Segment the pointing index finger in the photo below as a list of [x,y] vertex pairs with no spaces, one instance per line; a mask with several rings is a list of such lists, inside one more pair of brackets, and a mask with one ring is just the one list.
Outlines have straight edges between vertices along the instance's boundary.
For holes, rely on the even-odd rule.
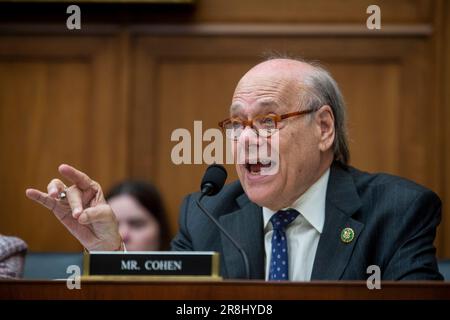
[[87,190],[92,186],[93,182],[86,174],[78,170],[71,166],[66,164],[61,164],[58,169],[61,174],[66,178],[76,185],[76,186],[82,190]]

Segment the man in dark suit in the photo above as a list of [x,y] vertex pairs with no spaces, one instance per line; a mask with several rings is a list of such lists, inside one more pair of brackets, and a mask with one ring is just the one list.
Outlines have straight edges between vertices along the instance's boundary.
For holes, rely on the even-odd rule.
[[[304,280],[368,279],[367,268],[372,265],[379,268],[381,279],[399,280],[410,279],[443,279],[438,271],[433,243],[437,227],[440,221],[441,205],[439,198],[432,192],[407,180],[383,174],[373,175],[361,172],[347,165],[349,156],[345,126],[345,107],[337,85],[328,72],[319,66],[287,59],[277,59],[264,62],[251,69],[240,81],[235,91],[230,111],[232,117],[221,122],[222,127],[228,131],[228,137],[235,141],[234,148],[250,150],[252,144],[262,144],[255,132],[276,128],[279,141],[278,171],[271,175],[261,175],[263,163],[251,164],[247,161],[236,165],[240,181],[227,186],[216,196],[205,200],[208,208],[241,245],[249,256],[251,278]],[[202,213],[193,201],[194,195],[187,197],[182,206],[180,217],[180,231],[172,243],[174,250],[215,250],[222,254],[222,272],[225,277],[240,278],[245,276],[243,262],[236,249],[218,231]],[[279,232],[270,220],[280,214],[282,209],[295,211],[295,218]],[[283,119],[266,117],[272,115],[289,115]],[[253,121],[253,131],[249,128],[248,119],[262,119]],[[287,241],[277,241],[277,235]]]
[[[310,280],[360,280],[368,278],[367,269],[370,265],[379,266],[382,280],[443,280],[438,271],[433,244],[436,228],[439,223],[441,206],[439,198],[432,192],[410,181],[389,175],[381,174],[372,175],[335,162],[331,167],[329,183],[327,188],[325,225],[319,241]],[[265,258],[262,208],[249,200],[239,181],[226,186],[218,195],[205,199],[205,205],[238,242],[249,256],[250,266],[250,275],[252,279],[265,279]],[[180,215],[180,231],[172,243],[174,250],[212,250],[220,252],[222,257],[221,266],[222,275],[227,278],[245,278],[245,271],[241,256],[233,246],[197,207],[193,200],[198,195],[190,195],[184,201]],[[341,240],[341,231],[351,227],[355,234],[351,242],[347,243]]]
[[[274,59],[259,64],[246,73],[237,86],[230,110],[230,118],[219,123],[229,138],[233,140],[233,151],[244,150],[244,161],[236,164],[239,181],[227,185],[218,195],[205,199],[205,205],[242,246],[250,258],[250,277],[256,279],[305,281],[317,279],[335,280],[339,279],[356,280],[368,279],[367,269],[378,268],[382,280],[404,280],[409,279],[440,280],[433,243],[440,218],[441,206],[439,198],[432,192],[412,182],[397,177],[381,174],[373,175],[359,171],[347,165],[349,156],[345,126],[345,107],[337,85],[327,71],[320,67],[306,62],[288,59]],[[99,185],[83,173],[67,165],[61,165],[60,172],[74,184],[68,188],[57,178],[48,185],[48,194],[32,189],[27,189],[27,196],[49,208],[88,250],[123,250],[112,210],[105,202]],[[199,195],[194,193],[185,199],[180,212],[180,229],[171,246],[175,250],[212,250],[221,253],[221,274],[227,278],[245,278],[245,269],[239,253],[198,208],[194,201]],[[276,142],[277,158],[262,158],[251,151]]]

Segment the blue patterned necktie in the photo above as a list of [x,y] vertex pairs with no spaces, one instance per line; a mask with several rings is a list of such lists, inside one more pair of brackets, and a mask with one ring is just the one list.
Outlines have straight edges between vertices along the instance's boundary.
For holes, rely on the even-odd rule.
[[269,280],[288,280],[288,251],[286,235],[286,228],[299,214],[299,212],[293,209],[290,209],[285,211],[279,211],[271,216],[270,221],[273,227],[271,261],[270,259],[270,263]]

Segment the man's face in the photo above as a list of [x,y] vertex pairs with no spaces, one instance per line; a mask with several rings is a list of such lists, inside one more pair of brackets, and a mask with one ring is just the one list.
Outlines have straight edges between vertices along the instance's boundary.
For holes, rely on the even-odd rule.
[[[247,152],[246,163],[237,162],[236,167],[239,178],[244,189],[250,200],[257,204],[274,210],[278,210],[291,204],[319,177],[321,154],[318,146],[320,137],[320,132],[311,116],[302,116],[289,118],[279,123],[277,132],[268,140],[256,136],[251,129],[247,126],[233,147],[234,154],[238,153],[236,148],[243,148]],[[270,114],[280,115],[305,109],[309,106],[300,105],[300,79],[296,79],[282,72],[257,72],[253,75],[250,70],[238,84],[233,97],[230,116],[246,120],[253,119],[258,116]],[[279,155],[276,166],[278,170],[272,174],[263,174],[261,170],[266,159],[257,159],[258,163],[253,164],[257,154],[250,152],[256,145],[261,146],[276,140],[278,138],[279,144],[278,149]]]

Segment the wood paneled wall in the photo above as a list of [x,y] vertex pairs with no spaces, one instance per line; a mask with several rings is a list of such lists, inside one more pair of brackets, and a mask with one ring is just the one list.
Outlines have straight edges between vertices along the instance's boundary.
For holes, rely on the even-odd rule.
[[35,186],[45,190],[50,178],[58,175],[57,168],[60,163],[71,163],[91,173],[93,178],[107,185],[127,175],[128,148],[127,131],[128,126],[127,117],[128,112],[121,93],[121,62],[117,53],[120,49],[116,40],[110,37],[88,37],[68,39],[61,37],[25,37],[7,36],[0,39],[0,165],[2,202],[0,216],[0,233],[22,236],[33,250],[61,250],[80,249],[78,245],[51,213],[26,200],[23,193],[27,186]]
[[[171,232],[176,233],[179,206],[184,195],[197,190],[205,165],[174,165],[169,157],[175,143],[170,140],[172,130],[186,128],[193,132],[194,120],[203,120],[203,130],[214,127],[227,113],[234,87],[241,76],[267,52],[287,53],[321,61],[331,72],[341,87],[348,106],[352,164],[367,171],[384,171],[410,178],[435,190],[444,201],[444,215],[436,244],[442,257],[450,257],[450,189],[445,186],[450,180],[450,131],[445,121],[450,118],[450,50],[449,2],[440,1],[377,1],[382,11],[382,32],[365,29],[366,9],[370,1],[299,1],[201,1],[180,20],[180,13],[162,24],[89,25],[79,34],[65,32],[61,26],[39,24],[30,28],[25,23],[0,25],[0,178],[0,193],[4,196],[0,210],[0,233],[20,235],[36,251],[79,251],[80,246],[47,211],[25,199],[24,190],[29,185],[44,188],[57,173],[57,165],[64,162],[72,164],[87,172],[107,189],[114,183],[126,177],[139,177],[152,181],[161,189],[168,207]],[[230,181],[236,178],[233,167],[229,167]]]

